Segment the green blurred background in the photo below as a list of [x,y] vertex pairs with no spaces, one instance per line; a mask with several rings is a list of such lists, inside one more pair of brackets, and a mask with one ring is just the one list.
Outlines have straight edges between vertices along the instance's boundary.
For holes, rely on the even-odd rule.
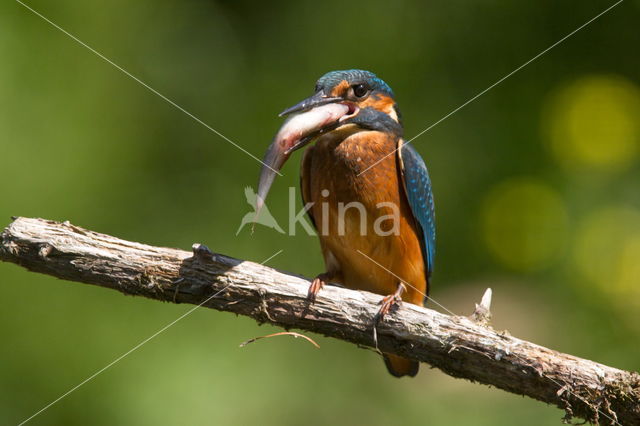
[[[432,296],[457,314],[469,314],[487,286],[494,287],[494,326],[543,345],[625,369],[640,370],[640,62],[639,1],[627,1],[416,140],[433,178],[438,220],[438,254]],[[613,3],[605,1],[563,2],[446,1],[284,2],[143,0],[77,2],[32,0],[29,5],[260,158],[281,122],[276,113],[311,93],[315,80],[328,70],[358,67],[374,71],[392,86],[404,116],[406,135],[410,138]],[[127,239],[187,249],[196,241],[234,257],[260,261],[283,249],[269,265],[310,277],[324,270],[317,240],[300,231],[293,238],[262,227],[235,235],[243,215],[249,211],[243,189],[256,184],[259,164],[17,3],[8,0],[0,5],[0,216],[4,227],[12,214],[62,220]],[[414,380],[391,378],[376,355],[340,341],[313,336],[322,347],[319,351],[300,339],[274,338],[239,349],[241,341],[277,330],[234,315],[200,309],[34,419],[33,425],[183,424],[337,424],[524,425],[559,424],[563,412],[542,403],[449,377],[425,365]],[[29,273],[12,264],[0,264],[0,337],[0,423],[17,424],[190,308],[160,303]],[[287,221],[287,186],[297,186],[299,154],[285,168],[270,194],[270,210],[283,225]]]

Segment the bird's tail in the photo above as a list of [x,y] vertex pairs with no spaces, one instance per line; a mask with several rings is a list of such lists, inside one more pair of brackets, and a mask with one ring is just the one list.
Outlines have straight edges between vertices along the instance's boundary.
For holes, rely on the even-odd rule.
[[407,376],[414,377],[418,373],[419,369],[419,362],[415,361],[392,354],[384,353],[383,358],[386,366],[390,374],[396,377],[400,377]]

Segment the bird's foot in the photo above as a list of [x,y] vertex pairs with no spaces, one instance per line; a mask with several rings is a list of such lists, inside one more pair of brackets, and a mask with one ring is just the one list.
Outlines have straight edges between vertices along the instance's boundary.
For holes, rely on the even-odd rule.
[[381,305],[374,319],[376,324],[383,320],[384,316],[390,313],[392,309],[397,308],[401,305],[402,301],[401,295],[406,291],[406,287],[403,283],[399,283],[396,291],[392,294],[385,296],[380,303]]
[[314,302],[319,291],[324,287],[324,285],[328,283],[331,277],[328,273],[322,273],[317,276],[312,282],[309,288],[307,297],[310,302]]

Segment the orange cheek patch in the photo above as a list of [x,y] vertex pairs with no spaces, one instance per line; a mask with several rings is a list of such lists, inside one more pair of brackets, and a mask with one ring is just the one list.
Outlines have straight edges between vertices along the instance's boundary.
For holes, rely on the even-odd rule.
[[343,80],[333,88],[331,92],[331,96],[338,97],[343,97],[347,92],[349,88],[349,83],[345,80]]
[[362,102],[359,103],[359,107],[362,108],[371,107],[387,114],[391,114],[393,107],[395,103],[391,97],[384,95],[379,94],[371,96]]

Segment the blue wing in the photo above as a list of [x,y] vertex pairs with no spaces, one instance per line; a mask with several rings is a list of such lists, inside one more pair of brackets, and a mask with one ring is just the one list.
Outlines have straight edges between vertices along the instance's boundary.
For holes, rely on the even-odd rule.
[[398,152],[400,161],[399,162],[402,173],[402,178],[406,195],[414,217],[422,233],[421,237],[423,257],[425,262],[427,279],[429,282],[434,266],[436,231],[435,230],[435,217],[434,202],[429,174],[425,164],[419,153],[415,149],[412,145],[400,140]]

